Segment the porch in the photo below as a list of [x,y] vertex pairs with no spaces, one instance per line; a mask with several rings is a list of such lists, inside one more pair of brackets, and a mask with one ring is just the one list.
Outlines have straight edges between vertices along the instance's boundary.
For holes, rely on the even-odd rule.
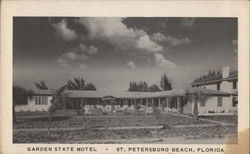
[[175,112],[182,113],[183,111],[183,107],[186,102],[184,100],[183,96],[165,97],[153,98],[116,98],[112,96],[104,96],[106,97],[98,98],[82,98],[84,97],[74,98],[70,97],[66,98],[63,102],[63,110],[78,110],[79,112],[83,112],[86,114],[95,114],[108,113],[106,114],[112,113],[125,112],[132,113],[139,112],[143,113],[150,114],[154,111],[157,110],[161,112]]

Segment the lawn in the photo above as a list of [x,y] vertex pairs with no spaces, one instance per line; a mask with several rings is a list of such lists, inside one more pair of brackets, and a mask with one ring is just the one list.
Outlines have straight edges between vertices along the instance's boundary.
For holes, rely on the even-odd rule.
[[[158,120],[155,116],[146,115],[142,115],[138,116],[137,115],[125,116],[85,116],[77,117],[61,116],[57,117],[57,120],[55,120],[49,121],[48,118],[41,117],[29,119],[30,120],[26,119],[21,122],[16,123],[13,128],[45,128],[50,127],[54,128],[87,127],[112,127],[133,126],[151,126],[164,125],[171,126],[182,125],[203,124],[208,124],[211,122],[205,121],[196,121],[191,118],[188,118],[171,115],[167,114],[163,114],[162,116],[161,114]],[[21,121],[20,118],[19,121]]]
[[216,120],[217,121],[229,123],[236,124],[238,123],[238,116],[234,115],[223,115],[219,116],[203,116],[199,117],[202,118],[212,120]]
[[126,140],[141,139],[140,144],[145,139],[149,138],[153,139],[162,140],[165,138],[177,137],[181,137],[187,140],[192,140],[197,139],[195,140],[218,139],[223,138],[228,135],[232,135],[236,134],[237,130],[236,126],[217,126],[213,126],[204,128],[179,128],[175,129],[169,128],[164,128],[157,131],[154,129],[141,129],[119,130],[105,130],[91,129],[87,129],[72,131],[57,131],[51,132],[50,136],[48,136],[47,132],[14,132],[14,136],[13,141],[15,143],[92,143],[99,142],[102,140],[111,140],[115,141],[114,143],[123,143],[118,140]]
[[[180,137],[184,140],[194,140],[219,139],[224,138],[227,136],[232,136],[237,134],[237,125],[229,125],[225,126],[214,123],[213,122],[200,120],[196,121],[189,117],[183,117],[171,114],[161,114],[160,116],[150,115],[138,115],[116,116],[109,115],[95,116],[58,116],[49,122],[48,117],[40,116],[29,118],[19,118],[19,122],[14,125],[13,138],[13,143],[125,143],[129,141],[136,140],[132,143],[144,143],[146,139],[162,141],[175,137]],[[48,129],[44,129],[41,131],[28,131],[34,128],[48,128],[79,128],[72,130],[62,130],[50,131],[49,136],[47,130]],[[221,121],[221,120],[236,118],[229,116],[219,118],[211,117],[206,117],[204,118]],[[146,128],[134,129],[138,126],[163,126],[163,128],[155,129],[157,128]],[[116,127],[134,127],[129,129],[117,129],[113,130],[107,128],[113,128]],[[173,142],[180,143],[183,141],[178,140]],[[24,132],[17,129],[26,129]],[[208,142],[214,143],[212,140]],[[177,127],[179,126],[185,126],[183,127]]]

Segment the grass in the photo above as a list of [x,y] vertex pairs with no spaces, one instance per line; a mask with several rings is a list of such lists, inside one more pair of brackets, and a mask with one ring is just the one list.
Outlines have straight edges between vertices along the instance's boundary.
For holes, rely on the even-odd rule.
[[222,115],[220,116],[201,116],[201,118],[212,120],[216,120],[216,121],[229,123],[236,124],[238,123],[238,116],[234,115]]
[[52,132],[50,136],[47,135],[47,132],[15,132],[13,140],[14,143],[72,143],[70,142],[79,143],[87,143],[91,140],[112,140],[127,139],[125,140],[136,139],[153,138],[155,139],[173,137],[183,137],[187,139],[201,139],[203,140],[211,138],[222,138],[228,134],[235,134],[237,130],[235,126],[211,126],[213,127],[201,128],[195,128],[197,129],[189,128],[179,128],[175,129],[167,128],[161,129],[157,132],[153,129],[143,129],[137,130],[139,129],[123,130],[105,130],[91,129],[87,129],[72,131],[60,131]]
[[41,117],[29,119],[22,120],[22,123],[20,119],[18,120],[21,122],[16,123],[13,128],[45,128],[50,127],[59,128],[66,127],[64,128],[75,127],[112,127],[133,126],[147,126],[166,125],[171,126],[182,125],[203,124],[207,124],[211,122],[203,121],[194,121],[193,119],[171,115],[160,115],[159,119],[155,119],[157,118],[153,116],[137,116],[133,115],[135,116],[99,116],[73,117],[54,117],[54,120],[51,121],[47,121],[48,117]]
[[[112,143],[124,143],[118,140],[125,140],[140,139],[142,142],[145,138],[162,139],[172,137],[181,137],[187,139],[200,139],[202,140],[212,138],[223,138],[228,135],[233,135],[237,134],[237,125],[228,126],[214,125],[203,127],[195,127],[197,128],[189,127],[173,128],[174,126],[183,125],[189,125],[212,124],[211,122],[202,120],[196,121],[191,118],[184,117],[168,114],[161,114],[159,117],[147,115],[111,116],[113,115],[91,116],[55,116],[52,121],[48,121],[48,117],[40,116],[32,116],[32,118],[22,117],[19,116],[19,122],[14,125],[14,129],[21,128],[45,128],[49,127],[58,128],[67,128],[84,127],[80,130],[68,131],[63,130],[59,131],[52,131],[49,136],[47,131],[13,131],[13,142],[16,143],[90,143],[91,140],[111,140]],[[105,129],[103,130],[95,129],[101,127],[116,127],[139,126],[156,126],[161,124],[163,128],[158,130],[154,129],[138,129],[116,130]],[[201,117],[204,118],[226,122],[236,122],[237,117],[227,116],[221,116],[217,117],[213,116],[209,117]]]

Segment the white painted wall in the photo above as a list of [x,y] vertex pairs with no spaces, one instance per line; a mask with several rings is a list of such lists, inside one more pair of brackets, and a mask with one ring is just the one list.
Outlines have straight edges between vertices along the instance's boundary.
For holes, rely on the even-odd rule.
[[[198,102],[198,107],[199,115],[214,115],[212,114],[221,115],[234,114],[237,110],[237,106],[235,107],[233,107],[232,100],[232,96],[228,97],[222,97],[222,105],[221,107],[217,106],[218,99],[217,97],[213,97],[209,98],[208,99],[205,104],[205,106],[201,106],[200,102],[199,104]],[[216,113],[207,113],[210,111],[214,111]]]
[[[217,104],[217,97],[213,97],[207,101],[205,106],[200,106],[200,103],[198,106],[199,110],[199,114],[202,115],[213,115],[229,114],[233,114],[237,112],[237,104],[236,107],[234,107],[232,106],[233,102],[232,100],[232,96],[228,97],[223,97],[223,100],[222,107],[218,107]],[[235,89],[233,89],[233,82],[226,81],[222,81],[220,85],[220,91],[229,92],[235,92]],[[203,88],[205,87],[206,89],[217,90],[217,84],[213,84],[209,85],[203,85],[199,87]],[[188,107],[183,108],[186,109],[185,112],[188,112],[189,109],[187,109]],[[208,111],[215,111],[215,113],[208,113]],[[220,113],[224,110],[226,112],[222,113]]]
[[27,105],[17,105],[15,106],[15,110],[16,112],[29,111],[33,112],[36,111],[48,111],[48,109],[51,104],[52,96],[47,96],[48,103],[46,104],[48,105],[44,105],[40,104],[39,105],[35,104],[35,97],[33,97],[30,101],[29,99]]
[[217,84],[213,84],[209,85],[205,85],[199,86],[202,88],[210,89],[213,90],[217,90]]
[[188,114],[192,114],[193,108],[193,104],[195,104],[191,102],[187,102],[184,106],[183,109],[183,113]]
[[[222,100],[222,105],[221,107],[217,106],[217,97],[212,97],[208,98],[206,102],[205,101],[205,106],[201,106],[201,103],[198,103],[198,109],[199,115],[231,115],[236,113],[237,111],[237,104],[234,108],[232,102],[232,96],[228,97],[223,97]],[[193,114],[193,107],[194,103],[192,102],[188,102],[183,108],[183,113],[189,114]],[[210,111],[214,111],[216,113],[207,113]]]
[[222,80],[221,87],[221,91],[230,92],[232,92],[233,88],[233,82],[223,81]]

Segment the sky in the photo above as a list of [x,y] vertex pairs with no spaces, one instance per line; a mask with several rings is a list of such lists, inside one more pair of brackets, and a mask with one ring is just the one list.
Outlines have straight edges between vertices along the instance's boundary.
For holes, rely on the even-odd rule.
[[181,18],[159,17],[86,17],[13,17],[13,84],[29,89],[35,89],[34,82],[43,80],[49,88],[57,88],[65,84],[67,80],[73,79],[75,77],[83,77],[87,83],[92,83],[96,85],[97,90],[124,91],[128,89],[130,81],[146,81],[149,85],[154,84],[159,85],[161,75],[166,74],[172,83],[174,89],[188,87],[192,81],[210,70],[220,71],[224,66],[230,66],[230,70],[237,70],[237,57],[238,53],[237,40],[238,31],[237,22],[237,18]]

